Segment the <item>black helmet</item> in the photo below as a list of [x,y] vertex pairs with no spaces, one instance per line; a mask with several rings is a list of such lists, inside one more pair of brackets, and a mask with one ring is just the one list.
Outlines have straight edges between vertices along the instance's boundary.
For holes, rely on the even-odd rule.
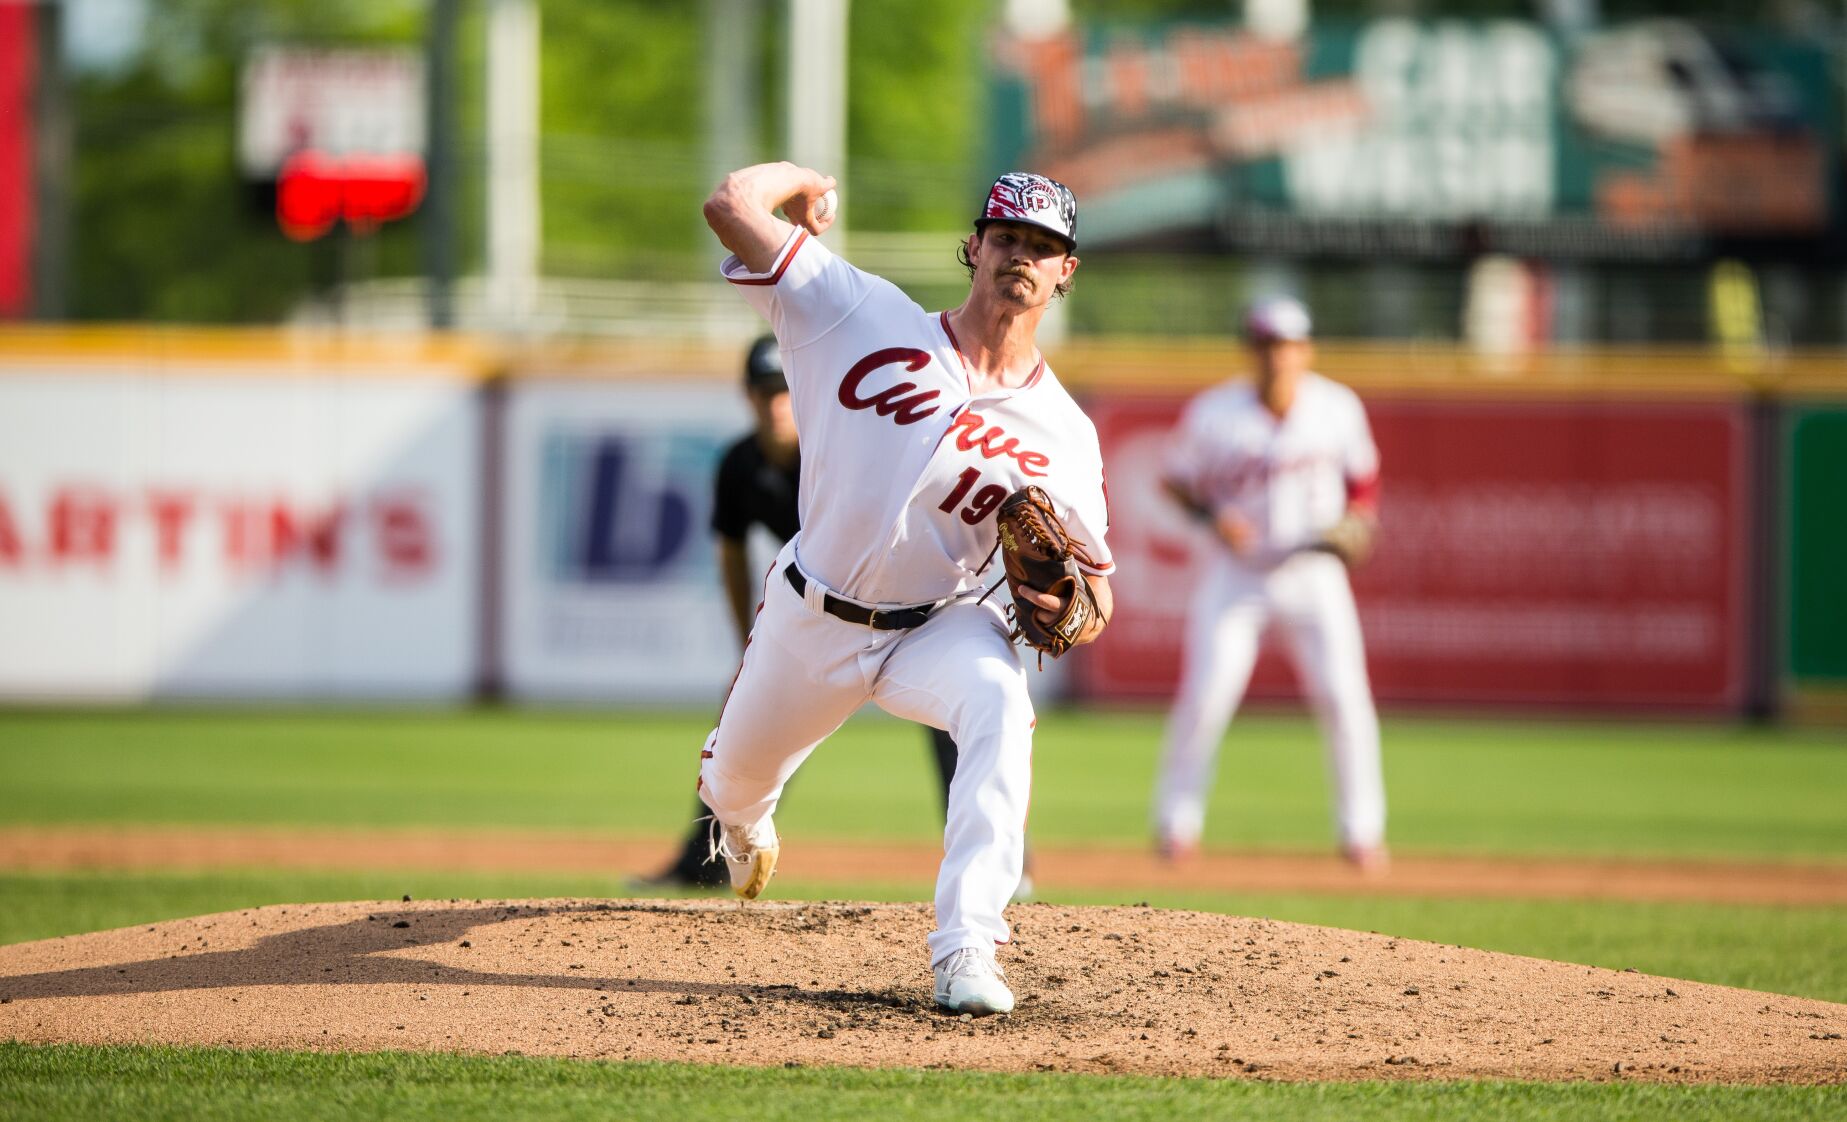
[[788,392],[778,341],[774,335],[764,335],[755,340],[749,350],[746,360],[744,374],[745,385],[749,389],[771,392]]

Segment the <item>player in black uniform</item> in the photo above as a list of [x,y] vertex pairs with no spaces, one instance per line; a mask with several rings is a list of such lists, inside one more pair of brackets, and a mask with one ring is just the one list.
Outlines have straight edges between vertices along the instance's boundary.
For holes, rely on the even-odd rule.
[[[756,417],[755,429],[735,442],[722,457],[716,478],[712,528],[718,540],[721,577],[741,644],[748,636],[754,615],[758,574],[751,569],[746,546],[751,525],[762,524],[781,544],[798,530],[799,447],[776,337],[767,334],[754,342],[745,361],[745,391]],[[675,862],[659,873],[630,882],[636,888],[713,888],[729,885],[728,874],[723,861],[710,861],[706,809],[700,802],[696,820]],[[945,804],[958,752],[947,731],[929,729]],[[1015,898],[1031,894],[1030,877],[1024,878]]]

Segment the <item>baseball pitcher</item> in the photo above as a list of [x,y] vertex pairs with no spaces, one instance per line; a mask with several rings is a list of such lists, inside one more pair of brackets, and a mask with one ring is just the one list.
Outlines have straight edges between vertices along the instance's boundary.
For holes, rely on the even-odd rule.
[[[753,899],[773,874],[781,846],[771,818],[785,783],[803,760],[864,702],[952,734],[960,753],[949,799],[929,949],[937,1003],[969,1014],[1007,1012],[1014,1003],[994,956],[1011,935],[1003,911],[1021,878],[1035,716],[1013,635],[1022,634],[1052,652],[1095,638],[1110,613],[1107,513],[1096,430],[1052,373],[1035,343],[1037,325],[1076,271],[1076,202],[1067,187],[1041,176],[1012,172],[995,182],[961,250],[972,279],[968,297],[957,309],[929,314],[892,285],[837,258],[817,237],[833,221],[831,177],[786,162],[734,171],[704,204],[707,222],[730,253],[721,272],[769,322],[778,340],[801,440],[800,529],[781,551],[769,575],[737,677],[703,751],[698,791],[720,825],[719,845],[737,895]],[[1065,566],[1038,588],[995,560],[1002,550]],[[1007,503],[1030,484],[1045,501]]]

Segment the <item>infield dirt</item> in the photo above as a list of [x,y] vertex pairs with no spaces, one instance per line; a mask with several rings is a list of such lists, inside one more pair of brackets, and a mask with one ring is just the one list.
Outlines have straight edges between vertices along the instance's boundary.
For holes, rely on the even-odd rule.
[[1052,1070],[1297,1080],[1463,1078],[1839,1083],[1847,1080],[1847,1006],[1303,924],[1156,909],[1023,905],[1009,909],[1017,937],[1000,954],[1020,1003],[1011,1016],[967,1020],[936,1009],[923,956],[931,910],[920,904],[563,901],[358,903],[274,906],[0,948],[0,1037],[36,1043],[188,1043],[309,1050],[410,1049],[726,1063],[930,1067],[1008,1071]]
[[[1481,857],[1450,855],[1397,855],[1388,876],[1362,876],[1332,855],[1212,850],[1181,866],[1161,861],[1144,849],[1037,845],[1034,872],[1040,884],[1053,891],[1113,890],[1133,899],[1150,890],[1338,892],[1343,894],[1542,899],[1689,900],[1728,903],[1791,905],[1847,903],[1847,865],[1836,863]],[[380,830],[175,826],[71,826],[0,826],[0,868],[21,870],[266,868],[609,873],[653,871],[672,859],[680,840],[668,837],[617,837],[504,830]],[[942,855],[940,845],[815,840],[785,848],[778,875],[824,885],[932,883]]]

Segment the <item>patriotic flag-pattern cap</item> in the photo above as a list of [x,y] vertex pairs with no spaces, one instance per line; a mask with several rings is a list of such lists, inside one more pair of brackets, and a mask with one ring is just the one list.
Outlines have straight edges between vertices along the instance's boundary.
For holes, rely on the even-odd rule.
[[1075,196],[1064,184],[1039,174],[1015,171],[1003,174],[992,185],[981,215],[974,224],[978,230],[989,221],[1012,221],[1038,226],[1059,236],[1075,251],[1077,241],[1075,235],[1077,211]]

